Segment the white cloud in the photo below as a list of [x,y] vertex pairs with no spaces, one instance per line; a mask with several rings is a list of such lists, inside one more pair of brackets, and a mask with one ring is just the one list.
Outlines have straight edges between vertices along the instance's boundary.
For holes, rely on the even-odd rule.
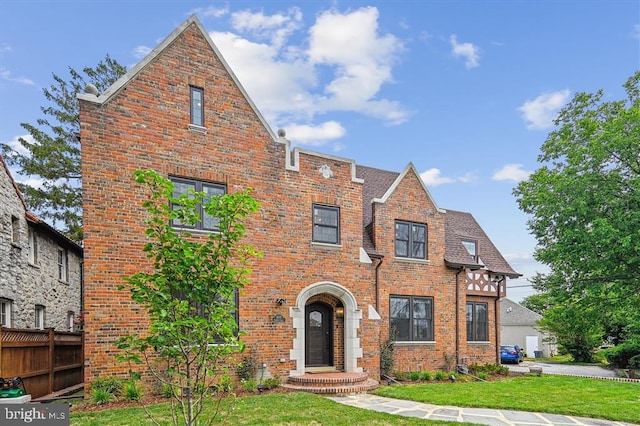
[[12,49],[10,45],[6,43],[2,43],[2,44],[0,47],[0,53],[10,52]]
[[498,181],[508,181],[519,182],[524,180],[528,178],[531,172],[524,170],[522,164],[507,164],[499,170],[493,174],[492,179]]
[[8,146],[13,150],[20,154],[25,155],[30,152],[25,148],[22,145],[19,141],[21,138],[31,144],[35,143],[35,139],[29,134],[17,136],[12,140],[4,142],[3,143]]
[[473,44],[468,42],[462,43],[458,43],[457,36],[454,34],[450,36],[450,41],[452,49],[452,53],[454,57],[462,57],[467,59],[465,65],[467,69],[470,69],[479,66],[479,48]]
[[228,5],[223,8],[218,8],[213,5],[205,8],[197,8],[192,10],[187,14],[190,15],[195,14],[203,18],[208,18],[210,17],[217,18],[221,17],[225,15],[229,12]]
[[566,104],[570,94],[569,88],[564,90],[548,93],[543,93],[535,99],[526,101],[523,105],[516,109],[522,113],[523,118],[527,123],[527,129],[541,130],[553,127],[553,120],[560,109]]
[[437,186],[443,184],[455,183],[456,179],[452,178],[443,177],[440,170],[436,168],[432,168],[420,173],[420,177],[427,186]]
[[239,12],[233,13],[231,21],[233,28],[240,32],[248,32],[260,39],[268,40],[276,47],[282,46],[293,32],[300,28],[302,23],[302,14],[299,8],[293,7],[288,10],[286,14],[280,13],[272,15],[265,15],[261,12],[257,13],[253,13],[247,10]]
[[[392,35],[378,34],[378,9],[370,7],[342,13],[334,10],[322,12],[309,29],[309,37],[298,44],[292,36],[302,30],[302,14],[297,7],[271,15],[243,11],[231,14],[232,32],[210,32],[211,37],[236,75],[268,122],[275,128],[284,127],[295,144],[290,125],[300,123],[327,130],[331,128],[313,123],[315,115],[341,111],[354,112],[383,120],[387,124],[398,124],[408,120],[409,112],[397,101],[377,97],[383,85],[392,82],[392,67],[403,48],[402,42]],[[337,143],[333,143],[334,149],[339,149]]]
[[640,24],[636,24],[632,32],[632,37],[636,39],[640,39]]
[[287,138],[301,144],[313,146],[320,146],[324,145],[329,141],[341,138],[346,134],[345,128],[339,123],[335,121],[328,121],[319,125],[315,125],[303,124],[304,125],[294,124],[286,127]]
[[10,71],[3,67],[0,67],[0,78],[4,80],[18,83],[26,85],[33,85],[35,84],[32,80],[25,77],[12,77]]
[[307,52],[309,60],[315,65],[332,67],[334,79],[324,86],[324,92],[316,106],[319,112],[334,110],[353,111],[385,120],[389,124],[399,124],[407,120],[409,115],[398,102],[384,99],[375,99],[382,85],[393,81],[391,70],[397,58],[398,53],[405,49],[402,42],[391,34],[380,35],[378,29],[378,10],[374,7],[366,7],[351,12],[341,13],[334,10],[326,11],[319,15],[314,25],[310,28],[309,47]]
[[142,46],[137,46],[133,51],[132,53],[135,58],[140,59],[141,59],[148,55],[152,50],[152,48],[146,46],[140,45]]

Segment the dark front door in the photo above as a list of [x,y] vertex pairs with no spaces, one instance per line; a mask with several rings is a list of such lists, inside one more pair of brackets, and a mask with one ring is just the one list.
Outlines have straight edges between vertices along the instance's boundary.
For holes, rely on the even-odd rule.
[[307,306],[305,315],[306,319],[306,334],[305,339],[306,345],[306,366],[329,366],[333,365],[333,345],[332,322],[332,308],[326,304],[320,303],[314,303]]

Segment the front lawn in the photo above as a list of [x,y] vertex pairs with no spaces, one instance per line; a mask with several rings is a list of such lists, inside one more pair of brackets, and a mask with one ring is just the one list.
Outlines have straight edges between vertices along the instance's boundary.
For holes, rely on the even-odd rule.
[[540,376],[528,376],[509,377],[499,381],[455,383],[436,383],[408,385],[381,386],[375,394],[394,398],[411,400],[440,405],[448,405],[470,407],[478,407],[532,411],[597,418],[640,423],[640,384],[614,381],[547,375]]

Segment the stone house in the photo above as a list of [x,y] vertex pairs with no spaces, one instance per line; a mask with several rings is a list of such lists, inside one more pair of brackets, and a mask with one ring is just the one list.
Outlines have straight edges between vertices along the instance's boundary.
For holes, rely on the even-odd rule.
[[[194,188],[216,194],[251,187],[262,208],[248,219],[246,242],[265,254],[254,262],[249,285],[240,292],[238,303],[239,324],[248,353],[267,368],[266,374],[295,382],[311,371],[333,371],[378,378],[380,371],[380,344],[394,335],[396,369],[408,371],[450,368],[461,362],[499,363],[499,297],[505,295],[507,278],[518,277],[469,213],[444,211],[436,203],[411,163],[400,173],[359,166],[352,160],[292,147],[283,130],[273,133],[196,17],[191,17],[179,26],[144,59],[102,94],[91,88],[78,96],[80,103],[83,175],[86,296],[85,383],[100,375],[125,375],[127,367],[114,361],[115,343],[124,332],[146,333],[145,315],[131,302],[129,293],[117,287],[148,263],[142,249],[146,241],[142,190],[132,180],[136,169],[153,169],[177,183],[177,188]],[[211,231],[203,220],[193,232],[199,236]]]
[[59,331],[72,331],[77,328],[76,320],[81,316],[82,303],[82,265],[83,251],[82,247],[40,219],[29,210],[23,197],[11,175],[4,158],[0,156],[0,317],[2,327],[34,329],[54,328]]

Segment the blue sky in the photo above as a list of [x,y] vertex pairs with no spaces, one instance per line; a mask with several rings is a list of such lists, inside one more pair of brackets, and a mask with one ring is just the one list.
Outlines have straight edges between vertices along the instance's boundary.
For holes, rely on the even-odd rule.
[[540,165],[536,161],[540,147],[553,127],[552,118],[578,92],[605,91],[608,99],[624,98],[623,84],[640,66],[640,1],[630,1],[286,1],[58,1],[0,0],[0,142],[13,145],[25,133],[19,123],[33,123],[42,116],[40,108],[45,102],[41,88],[52,85],[52,73],[68,78],[68,67],[95,66],[107,53],[129,69],[192,13],[196,14],[273,129],[284,128],[290,140],[300,146],[356,160],[360,164],[399,172],[412,161],[440,207],[471,212],[504,255],[524,278],[509,281],[508,297],[518,301],[533,292],[526,279],[545,268],[532,258],[535,242],[526,229],[526,216],[519,210],[511,190]]

